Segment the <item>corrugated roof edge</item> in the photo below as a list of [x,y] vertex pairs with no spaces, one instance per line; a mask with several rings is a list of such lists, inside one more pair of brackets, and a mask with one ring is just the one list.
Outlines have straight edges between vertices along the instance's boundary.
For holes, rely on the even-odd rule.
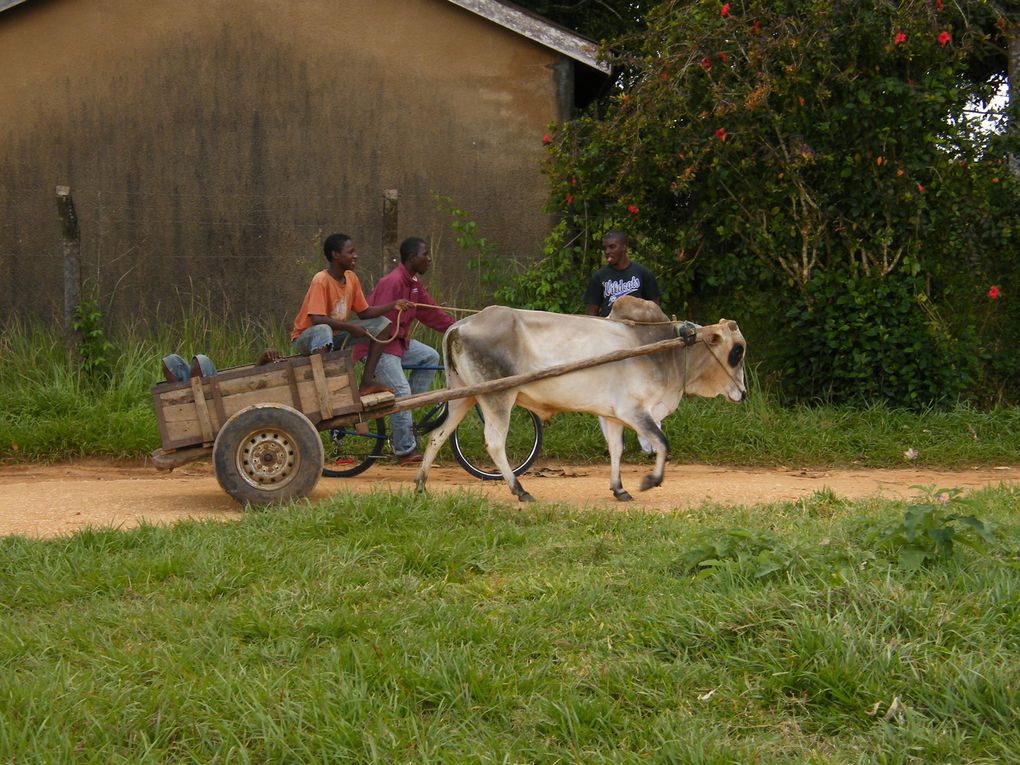
[[598,43],[577,33],[529,11],[504,0],[448,0],[453,4],[468,10],[510,30],[529,38],[568,57],[604,73],[610,73],[610,68],[598,59]]
[[0,0],[0,12],[14,6],[19,5],[26,0]]

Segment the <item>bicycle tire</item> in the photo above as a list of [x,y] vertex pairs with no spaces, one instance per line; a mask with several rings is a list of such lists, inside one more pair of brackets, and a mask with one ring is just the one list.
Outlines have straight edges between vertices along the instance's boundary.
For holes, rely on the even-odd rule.
[[366,471],[373,463],[381,458],[387,440],[385,418],[379,418],[369,422],[369,433],[358,433],[352,424],[329,430],[331,444],[327,446],[322,473],[326,477],[354,477]]
[[[470,474],[483,480],[498,480],[503,478],[485,449],[483,436],[484,420],[480,410],[476,405],[450,437],[450,446],[455,458],[462,468]],[[515,406],[511,412],[511,422],[507,437],[507,456],[515,476],[521,475],[529,469],[539,454],[543,439],[543,426],[540,418],[534,412]]]

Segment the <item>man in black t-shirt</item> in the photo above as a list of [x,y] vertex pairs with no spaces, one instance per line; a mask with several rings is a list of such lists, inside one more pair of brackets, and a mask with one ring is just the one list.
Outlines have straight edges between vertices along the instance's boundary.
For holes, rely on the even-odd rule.
[[[585,294],[588,315],[607,317],[616,300],[623,295],[630,295],[659,303],[661,293],[656,280],[650,269],[629,260],[628,253],[628,236],[620,231],[612,231],[604,235],[602,245],[607,265],[595,272],[592,276]],[[645,453],[651,453],[652,449],[651,445],[639,436],[640,446]],[[600,426],[605,437],[603,418],[599,417]],[[661,421],[655,424],[661,427]]]
[[661,295],[656,279],[650,270],[640,264],[630,261],[628,254],[628,238],[625,233],[618,231],[611,231],[604,236],[602,244],[607,265],[595,272],[592,276],[585,294],[585,300],[588,315],[607,316],[616,300],[623,295],[631,295],[658,303]]

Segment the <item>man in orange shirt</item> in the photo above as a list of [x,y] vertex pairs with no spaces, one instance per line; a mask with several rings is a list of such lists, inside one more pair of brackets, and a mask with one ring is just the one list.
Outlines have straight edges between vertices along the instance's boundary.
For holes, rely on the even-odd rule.
[[[384,314],[393,310],[404,310],[412,306],[410,301],[403,299],[371,307],[365,297],[359,280],[353,271],[357,261],[357,253],[351,238],[344,234],[331,234],[323,243],[323,253],[330,265],[314,276],[294,322],[291,339],[295,349],[299,354],[308,355],[341,348],[350,340],[366,337],[379,337],[391,324]],[[394,391],[376,380],[375,371],[384,345],[373,338],[370,343],[359,393],[361,395]],[[358,319],[349,318],[353,312]]]

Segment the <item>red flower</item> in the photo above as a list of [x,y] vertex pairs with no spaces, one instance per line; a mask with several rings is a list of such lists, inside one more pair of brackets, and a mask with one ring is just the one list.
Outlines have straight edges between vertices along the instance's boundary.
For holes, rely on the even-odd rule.
[[725,17],[729,15],[730,9],[730,3],[725,3],[722,7],[721,12],[721,16]]
[[753,27],[753,31],[756,33],[759,32],[760,27],[759,20],[755,19]]
[[576,176],[572,176],[570,180],[571,186],[572,186],[576,187],[577,183],[577,179]]
[[897,32],[894,39],[896,45],[898,45],[906,41],[906,34],[901,32]]
[[943,1],[944,0],[936,0],[936,3],[939,10],[941,10],[944,8]]
[[719,52],[719,57],[721,61],[726,62],[728,58],[726,53],[724,52]]
[[628,204],[627,211],[632,215],[638,215],[639,209],[636,205],[632,204]]
[[725,141],[727,137],[727,133],[725,128],[721,127],[715,131],[715,136],[721,141]]
[[569,192],[566,196],[566,201],[568,205],[572,205],[573,203],[573,198],[572,196]]
[[1001,294],[999,288],[995,285],[993,285],[989,288],[988,295],[989,298],[994,300],[999,298]]
[[917,188],[919,193],[925,193],[925,187],[919,182],[917,182]]
[[945,45],[951,41],[951,34],[947,31],[942,31],[938,36],[938,41],[941,45]]
[[542,140],[544,145],[545,144],[549,144],[553,141],[550,135],[546,134],[547,135],[544,135]]
[[667,81],[668,80],[668,76],[667,73],[663,73],[661,76],[661,80],[663,81]]
[[701,60],[700,65],[707,71],[712,68],[712,63],[709,57],[705,57]]
[[677,256],[677,260],[678,262],[682,262],[685,258],[686,257],[686,253],[685,249],[681,249],[678,253]]

